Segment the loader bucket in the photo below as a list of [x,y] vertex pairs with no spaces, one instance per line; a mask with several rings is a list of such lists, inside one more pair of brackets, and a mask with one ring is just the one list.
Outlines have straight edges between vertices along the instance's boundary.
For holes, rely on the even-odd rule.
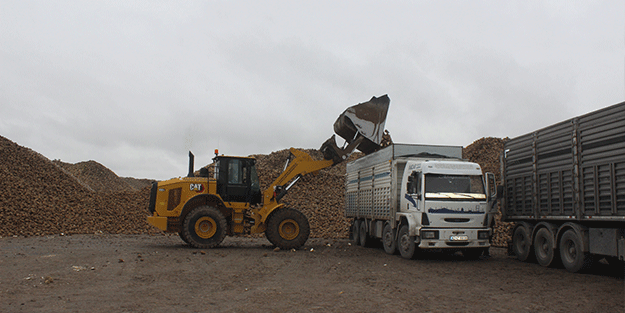
[[386,94],[378,98],[373,97],[370,101],[358,104],[350,107],[341,114],[334,124],[334,131],[346,141],[347,146],[342,148],[338,147],[335,140],[335,135],[328,139],[320,148],[326,160],[333,160],[334,164],[342,162],[356,149],[368,154],[379,150],[383,138],[385,122],[390,100]]
[[390,99],[386,94],[377,98],[373,97],[369,101],[352,106],[346,109],[339,117],[334,124],[334,129],[335,133],[342,137],[349,144],[355,142],[360,135],[365,138],[355,148],[367,154],[380,150],[386,118],[390,102]]

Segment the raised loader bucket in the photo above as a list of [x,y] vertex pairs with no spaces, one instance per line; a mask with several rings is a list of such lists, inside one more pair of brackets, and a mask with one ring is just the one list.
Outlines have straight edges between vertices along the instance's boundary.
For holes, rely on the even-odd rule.
[[321,148],[326,159],[334,159],[336,164],[340,160],[344,160],[355,148],[366,154],[374,152],[380,149],[383,136],[385,123],[388,110],[390,103],[390,98],[386,95],[378,97],[372,97],[369,101],[352,106],[346,109],[338,118],[334,124],[334,131],[346,141],[348,147],[342,149],[337,146],[333,136],[324,143]]

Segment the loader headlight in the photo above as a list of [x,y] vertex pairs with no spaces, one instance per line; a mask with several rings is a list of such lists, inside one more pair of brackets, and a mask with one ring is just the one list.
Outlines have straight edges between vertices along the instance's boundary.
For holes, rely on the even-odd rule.
[[439,232],[436,230],[423,230],[425,231],[421,231],[421,237],[424,239],[439,239]]

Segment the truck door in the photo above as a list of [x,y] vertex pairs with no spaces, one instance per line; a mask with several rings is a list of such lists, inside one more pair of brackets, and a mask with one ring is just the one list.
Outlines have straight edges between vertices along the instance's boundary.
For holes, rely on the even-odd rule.
[[422,199],[422,177],[421,172],[413,171],[407,178],[405,188],[404,198],[402,202],[403,206],[402,209],[407,210],[413,209],[417,209]]

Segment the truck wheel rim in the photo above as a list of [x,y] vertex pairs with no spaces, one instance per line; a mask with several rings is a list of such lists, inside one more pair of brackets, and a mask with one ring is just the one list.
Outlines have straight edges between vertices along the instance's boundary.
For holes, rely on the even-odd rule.
[[400,246],[403,251],[407,251],[408,250],[410,245],[409,236],[405,235],[402,235],[400,239]]
[[279,224],[279,228],[278,228],[280,236],[281,237],[286,240],[292,240],[296,238],[299,234],[299,226],[297,222],[291,219],[288,219],[283,221]]
[[195,232],[199,237],[203,239],[207,239],[210,238],[214,236],[217,230],[217,225],[214,219],[213,219],[209,217],[202,217],[196,221],[195,226]]

